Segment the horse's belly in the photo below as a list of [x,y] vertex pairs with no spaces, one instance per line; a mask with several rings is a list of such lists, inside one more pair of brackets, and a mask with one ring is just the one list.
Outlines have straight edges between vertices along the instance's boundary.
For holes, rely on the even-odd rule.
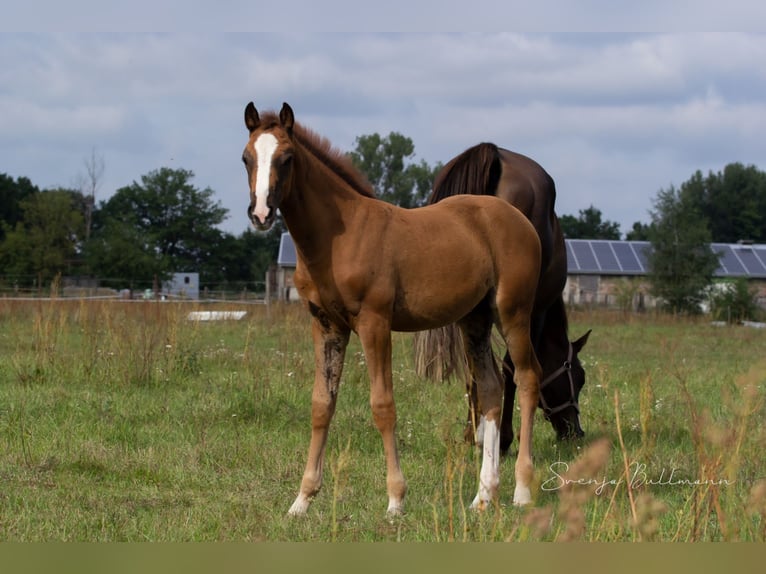
[[392,321],[392,328],[397,331],[414,331],[434,328],[450,324],[464,317],[484,299],[493,286],[491,281],[472,281],[467,278],[454,277],[449,280],[442,280],[438,282],[422,282],[399,291],[395,300]]

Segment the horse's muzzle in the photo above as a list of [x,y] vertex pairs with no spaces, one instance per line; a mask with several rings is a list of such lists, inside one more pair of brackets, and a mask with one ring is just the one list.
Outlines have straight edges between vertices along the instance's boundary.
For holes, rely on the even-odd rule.
[[248,217],[254,227],[260,231],[266,231],[271,228],[275,220],[275,211],[273,208],[269,207],[267,215],[262,219],[255,214],[255,204],[251,203],[247,210]]
[[582,429],[577,411],[573,408],[568,408],[561,412],[551,416],[549,419],[556,433],[558,441],[574,440],[584,437],[585,433]]

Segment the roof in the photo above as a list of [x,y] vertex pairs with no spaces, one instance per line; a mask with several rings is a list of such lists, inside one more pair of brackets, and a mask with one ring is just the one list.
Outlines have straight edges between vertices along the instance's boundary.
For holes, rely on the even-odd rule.
[[297,258],[295,246],[289,233],[288,232],[284,232],[281,237],[277,262],[278,266],[283,267],[295,267],[297,263]]
[[[647,256],[651,249],[651,244],[647,241],[632,241],[581,239],[565,239],[569,274],[586,274],[640,276],[648,274]],[[766,244],[736,244],[714,243],[710,246],[721,255],[716,277],[742,277],[766,279]],[[297,260],[295,246],[288,232],[284,232],[281,239],[277,264],[283,267],[295,267]]]
[[[647,257],[651,250],[651,244],[647,241],[594,240],[583,239],[566,239],[568,271],[571,274],[632,275],[648,275]],[[712,243],[711,248],[720,255],[716,277],[733,277],[766,278],[766,244],[740,244]]]

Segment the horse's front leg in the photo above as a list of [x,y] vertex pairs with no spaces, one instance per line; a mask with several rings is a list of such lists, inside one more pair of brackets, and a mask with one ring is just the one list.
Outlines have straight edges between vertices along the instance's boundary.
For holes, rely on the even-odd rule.
[[515,468],[516,483],[513,502],[517,505],[524,505],[531,502],[531,492],[530,487],[534,471],[532,456],[532,443],[533,423],[539,399],[539,387],[541,370],[529,336],[529,330],[523,320],[510,323],[512,326],[504,328],[506,339],[513,363],[515,368],[514,377],[519,396],[520,414],[519,448]]
[[315,360],[315,376],[312,397],[311,426],[312,430],[307,461],[298,496],[289,510],[290,515],[304,515],[312,499],[321,488],[325,449],[330,423],[335,410],[339,385],[343,367],[345,352],[349,338],[349,331],[336,326],[329,321],[322,311],[312,307],[314,318],[312,324]]
[[374,313],[367,313],[359,317],[357,329],[364,351],[371,383],[370,402],[374,422],[381,435],[386,459],[387,471],[388,515],[401,514],[407,485],[400,467],[398,451],[395,434],[396,420],[396,410],[393,391],[391,359],[392,350],[390,320]]

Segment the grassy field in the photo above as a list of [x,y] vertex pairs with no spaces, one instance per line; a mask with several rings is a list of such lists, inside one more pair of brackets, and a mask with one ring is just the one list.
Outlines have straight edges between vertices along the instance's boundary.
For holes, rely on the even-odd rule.
[[386,519],[385,470],[381,442],[370,416],[365,362],[356,338],[349,347],[337,411],[330,434],[324,486],[304,519],[285,516],[299,485],[307,450],[313,361],[307,316],[299,306],[219,306],[214,309],[248,311],[241,321],[191,322],[186,315],[197,306],[166,303],[60,301],[0,302],[0,541],[189,541],[212,540],[323,541],[503,541],[546,540],[629,541],[766,540],[766,358],[766,330],[726,327],[664,317],[573,312],[572,335],[594,328],[582,358],[589,378],[581,398],[586,439],[578,443],[556,444],[551,427],[538,414],[535,437],[536,488],[534,505],[524,509],[512,507],[513,457],[501,461],[501,496],[496,506],[480,514],[467,509],[476,491],[479,462],[476,451],[462,442],[465,401],[462,383],[436,384],[417,379],[412,366],[411,334],[394,335],[394,371],[402,465],[409,484],[404,517]]

